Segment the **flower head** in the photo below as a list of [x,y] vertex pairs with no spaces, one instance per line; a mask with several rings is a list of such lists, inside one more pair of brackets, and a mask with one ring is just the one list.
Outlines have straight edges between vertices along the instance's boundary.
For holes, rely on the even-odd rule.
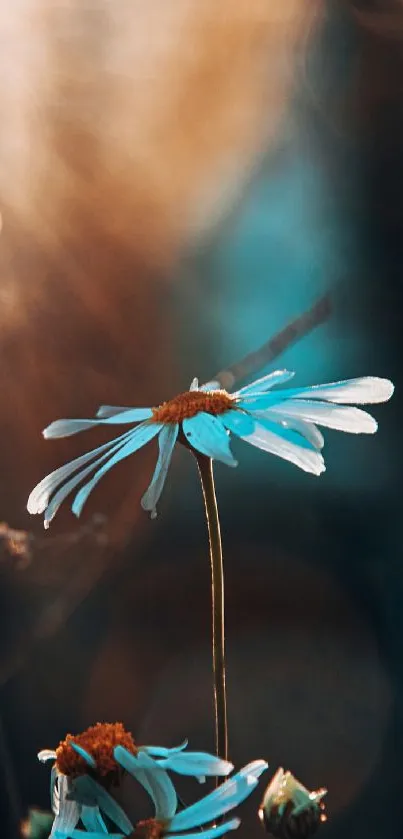
[[[175,834],[211,822],[233,809],[250,794],[257,784],[261,773],[268,767],[264,761],[254,761],[201,800],[178,812],[178,797],[167,770],[195,777],[199,780],[206,775],[217,776],[227,775],[234,769],[231,763],[204,752],[186,752],[186,743],[172,749],[155,746],[136,746],[130,733],[125,730],[121,723],[109,724],[99,723],[77,736],[68,735],[55,751],[46,750],[38,754],[40,761],[53,760],[51,787],[52,808],[55,816],[51,836],[55,839],[65,839],[91,835],[96,839],[108,832],[108,823],[114,824],[120,833],[111,835],[118,837],[131,836],[146,839],[176,839]],[[151,819],[139,820],[134,826],[106,788],[111,778],[120,778],[124,772],[131,774],[144,788],[154,803],[154,815]],[[205,832],[205,839],[217,837],[239,826],[239,819],[234,819]],[[183,839],[193,839],[193,834],[183,833]],[[81,822],[86,832],[77,827]]]
[[107,783],[111,781],[118,781],[119,767],[114,758],[114,748],[118,745],[122,745],[133,754],[137,754],[138,749],[135,744],[131,733],[126,731],[122,723],[98,723],[90,727],[81,734],[75,736],[68,734],[63,742],[61,741],[55,752],[55,758],[56,768],[58,772],[73,778],[88,773],[88,768],[96,770],[97,776]]
[[289,461],[306,471],[319,476],[326,468],[321,452],[325,441],[317,425],[352,433],[375,433],[378,424],[370,414],[351,405],[387,401],[393,393],[393,384],[387,379],[367,377],[308,387],[291,388],[272,391],[273,386],[287,382],[294,374],[285,370],[274,372],[233,393],[221,389],[218,382],[211,381],[199,387],[198,380],[194,379],[189,390],[154,408],[129,408],[104,405],[100,407],[94,419],[57,420],[43,431],[45,438],[66,437],[98,425],[131,425],[130,429],[113,440],[79,457],[46,476],[30,493],[27,508],[31,514],[44,514],[44,523],[47,528],[65,498],[81,484],[72,504],[72,511],[79,516],[88,497],[101,478],[115,465],[132,454],[154,438],[158,436],[159,454],[152,481],[142,499],[142,505],[154,518],[176,441],[183,439],[192,450],[233,467],[237,465],[230,448],[230,436],[234,435],[256,447]]
[[163,773],[160,777],[167,777],[167,770],[194,777],[199,781],[204,781],[206,776],[226,776],[234,769],[233,764],[204,752],[186,752],[187,742],[171,749],[159,746],[137,746],[131,733],[126,730],[121,722],[113,723],[98,723],[77,736],[68,734],[55,750],[42,750],[37,757],[43,762],[53,760],[51,790],[52,804],[55,815],[53,830],[57,834],[69,836],[80,820],[88,830],[102,830],[105,815],[124,832],[132,828],[130,821],[109,792],[111,787],[118,785],[127,768],[124,761],[118,759],[122,753],[127,761],[129,756],[139,761],[146,760],[149,773]]
[[287,771],[280,767],[266,789],[259,813],[260,818],[268,832],[278,839],[288,839],[292,837],[299,839],[306,839],[315,833],[320,824],[326,820],[325,807],[323,800],[328,791],[324,788],[310,792]]

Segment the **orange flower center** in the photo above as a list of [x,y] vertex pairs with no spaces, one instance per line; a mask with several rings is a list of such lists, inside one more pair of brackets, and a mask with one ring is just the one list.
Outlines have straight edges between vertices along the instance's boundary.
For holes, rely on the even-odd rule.
[[163,836],[167,826],[165,822],[150,818],[150,819],[139,821],[136,825],[134,832],[130,835],[129,839],[159,839]]
[[121,745],[133,754],[137,754],[137,750],[131,733],[127,732],[121,722],[115,723],[99,723],[90,727],[80,735],[67,734],[65,741],[61,741],[56,751],[56,764],[58,771],[67,776],[76,777],[90,772],[91,768],[85,760],[72,748],[71,743],[76,743],[92,756],[96,763],[96,767],[93,771],[102,778],[117,781],[122,770],[114,759],[113,751],[117,745]]
[[211,392],[196,391],[187,391],[181,394],[157,407],[152,409],[154,421],[168,424],[175,423],[179,423],[185,419],[192,418],[202,411],[216,416],[226,412],[233,407],[234,398],[224,390],[219,390]]

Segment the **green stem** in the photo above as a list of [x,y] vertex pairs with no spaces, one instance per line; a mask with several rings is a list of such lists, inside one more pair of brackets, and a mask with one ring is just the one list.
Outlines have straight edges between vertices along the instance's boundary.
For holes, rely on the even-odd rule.
[[211,573],[212,603],[212,647],[214,690],[215,733],[215,744],[216,754],[227,761],[228,758],[228,740],[226,698],[225,664],[224,607],[224,577],[220,525],[215,490],[212,459],[200,453],[195,453],[202,485],[209,538]]

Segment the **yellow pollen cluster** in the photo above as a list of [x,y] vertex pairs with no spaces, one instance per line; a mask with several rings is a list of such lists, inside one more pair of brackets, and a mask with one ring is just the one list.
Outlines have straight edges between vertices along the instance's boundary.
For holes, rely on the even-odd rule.
[[150,818],[150,819],[139,821],[136,825],[134,832],[130,835],[129,839],[160,839],[163,835],[166,829],[166,825],[163,821]]
[[114,758],[113,753],[115,746],[120,745],[133,754],[137,754],[137,750],[131,733],[126,731],[122,723],[98,723],[77,736],[68,734],[65,740],[61,741],[56,751],[56,767],[62,774],[73,777],[88,773],[91,769],[84,759],[71,746],[72,741],[87,751],[94,759],[96,763],[95,773],[103,778],[119,775],[120,769]]
[[205,412],[216,416],[224,413],[233,407],[233,397],[224,390],[219,390],[211,392],[205,392],[196,390],[182,393],[170,400],[157,407],[152,409],[154,421],[166,424],[181,423],[184,419],[189,419],[201,412]]

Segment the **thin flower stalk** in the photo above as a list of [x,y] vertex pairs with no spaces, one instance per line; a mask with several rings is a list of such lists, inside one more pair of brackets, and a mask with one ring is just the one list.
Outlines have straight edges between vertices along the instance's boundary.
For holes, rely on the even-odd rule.
[[215,746],[216,755],[221,755],[226,761],[228,754],[228,736],[225,663],[225,629],[224,606],[224,572],[220,526],[215,489],[212,459],[196,452],[196,457],[202,486],[209,538],[211,573],[212,621],[212,651],[214,690]]

